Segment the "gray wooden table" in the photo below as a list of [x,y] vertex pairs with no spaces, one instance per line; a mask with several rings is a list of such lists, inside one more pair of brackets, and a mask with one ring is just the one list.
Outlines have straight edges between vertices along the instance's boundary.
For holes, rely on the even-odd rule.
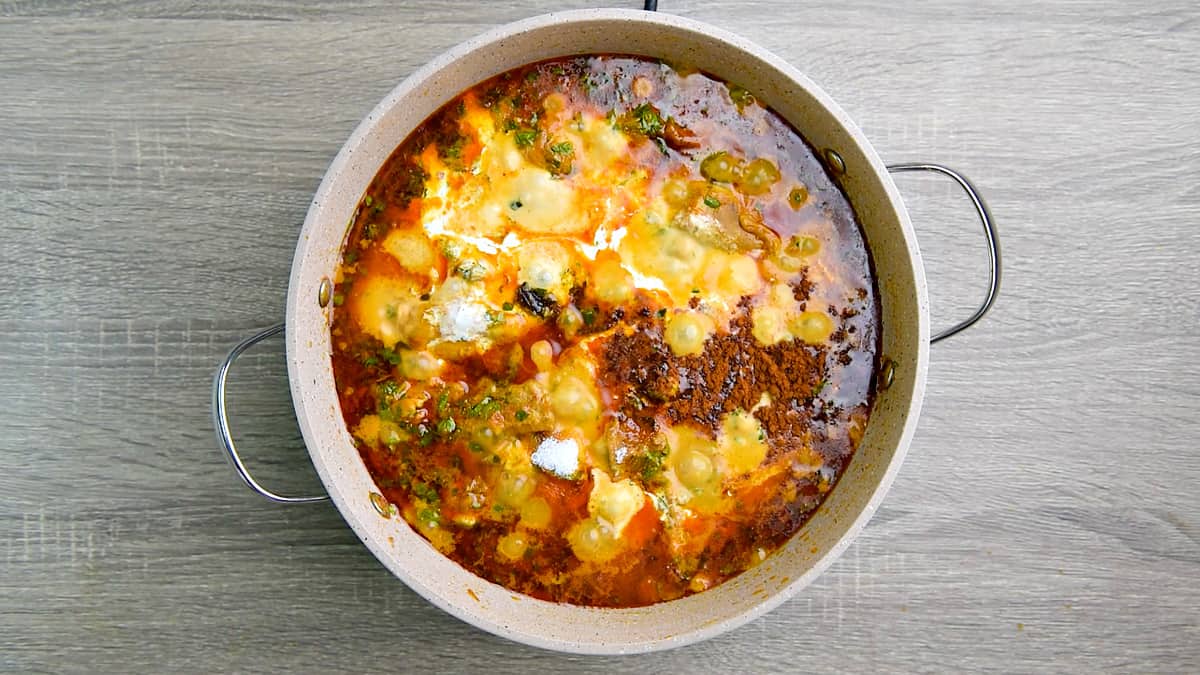
[[[847,554],[813,586],[766,617],[721,638],[677,651],[615,660],[562,656],[512,644],[460,623],[420,599],[379,565],[329,505],[286,508],[263,502],[238,483],[213,443],[208,404],[211,371],[233,341],[280,319],[297,228],[326,166],[361,117],[415,67],[471,34],[552,8],[537,2],[349,2],[107,0],[93,3],[0,2],[0,377],[0,669],[19,671],[618,671],[1195,671],[1200,668],[1200,52],[1200,11],[1193,2],[1139,3],[883,2],[663,0],[661,9],[726,27],[784,56],[826,88],[859,123],[886,161],[938,160],[962,169],[985,191],[1001,229],[1007,271],[1000,301],[983,324],[933,350],[928,397],[913,448],[884,506]],[[235,431],[264,482],[295,492],[319,490],[294,424],[279,343],[265,345],[241,361],[232,381]],[[901,178],[926,258],[936,324],[947,325],[967,313],[984,288],[984,251],[966,203],[947,183]]]

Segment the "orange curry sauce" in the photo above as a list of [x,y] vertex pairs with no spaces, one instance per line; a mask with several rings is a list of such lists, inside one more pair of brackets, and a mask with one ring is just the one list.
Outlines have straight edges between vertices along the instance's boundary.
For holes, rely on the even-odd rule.
[[349,230],[335,286],[332,360],[344,419],[381,493],[434,547],[477,575],[539,599],[595,606],[640,606],[703,591],[761,562],[794,535],[824,499],[859,443],[873,400],[879,336],[877,297],[868,253],[852,208],[800,135],[745,90],[697,73],[638,57],[592,56],[541,62],[506,73],[469,89],[431,116],[397,148],[364,194]]

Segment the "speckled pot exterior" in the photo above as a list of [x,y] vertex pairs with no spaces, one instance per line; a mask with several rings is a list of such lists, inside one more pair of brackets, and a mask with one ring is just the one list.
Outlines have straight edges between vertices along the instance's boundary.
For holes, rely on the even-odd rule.
[[[916,426],[926,378],[929,338],[926,282],[916,240],[899,195],[884,166],[857,127],[821,89],[778,57],[739,37],[701,23],[659,13],[606,9],[552,13],[501,27],[449,50],[399,84],[359,125],[330,166],[308,212],[294,259],[286,310],[287,357],[295,411],[312,460],[330,496],[356,534],[389,570],[429,601],[464,621],[506,638],[552,650],[599,654],[634,653],[684,646],[731,630],[769,611],[808,585],[846,549],[875,511],[896,474]],[[642,608],[598,609],[551,603],[517,594],[476,576],[439,554],[398,516],[383,518],[368,499],[375,488],[343,422],[333,380],[328,309],[318,306],[318,289],[323,279],[332,278],[354,207],[380,165],[409,132],[447,100],[486,78],[527,63],[554,57],[592,53],[636,54],[694,66],[748,88],[764,103],[788,119],[817,150],[835,149],[847,168],[841,182],[863,223],[875,263],[882,308],[883,353],[897,363],[894,384],[879,394],[863,443],[828,499],[791,542],[758,566],[714,589],[686,598]]]

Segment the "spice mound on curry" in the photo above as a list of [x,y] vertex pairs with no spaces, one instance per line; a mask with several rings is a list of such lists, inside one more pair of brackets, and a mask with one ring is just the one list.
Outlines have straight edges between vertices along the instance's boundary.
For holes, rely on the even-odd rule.
[[802,137],[747,91],[702,73],[630,56],[591,56],[541,62],[502,74],[467,90],[426,120],[396,149],[363,195],[349,229],[335,286],[332,328],[334,373],[345,422],[380,492],[432,546],[477,575],[529,596],[573,604],[620,607],[647,605],[706,590],[758,564],[787,542],[819,506],[856,449],[869,417],[878,347],[878,309],[868,253],[854,211]]

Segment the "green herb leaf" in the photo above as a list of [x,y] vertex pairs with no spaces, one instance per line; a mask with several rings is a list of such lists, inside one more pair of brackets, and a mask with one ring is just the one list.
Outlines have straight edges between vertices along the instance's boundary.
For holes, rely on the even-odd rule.
[[379,391],[380,395],[388,399],[393,399],[398,397],[401,395],[402,389],[400,384],[393,380],[386,380],[379,385]]
[[462,136],[458,136],[451,142],[438,145],[438,155],[449,164],[456,165],[461,158],[462,150],[466,139]]
[[664,461],[669,453],[669,447],[665,444],[648,446],[645,454],[640,456],[640,474],[644,481],[649,481],[661,473]]
[[710,195],[706,195],[703,200],[705,204],[711,208],[715,209],[721,207],[721,202],[717,198]]
[[412,491],[415,496],[431,505],[439,503],[440,499],[438,492],[435,488],[425,483],[419,482],[412,485]]
[[517,147],[529,147],[533,145],[539,133],[537,129],[521,129],[516,131],[514,136]]
[[664,122],[655,107],[648,103],[643,103],[632,110],[639,131],[648,136],[657,136],[661,134],[664,126]]
[[573,145],[568,141],[562,141],[564,142],[557,143],[550,146],[551,151],[556,154],[561,154],[565,155],[573,153]]
[[399,365],[401,361],[400,355],[392,349],[384,348],[377,351],[379,357],[387,361],[391,366]]
[[485,396],[466,410],[470,417],[480,418],[489,417],[501,408],[501,401],[489,396]]

